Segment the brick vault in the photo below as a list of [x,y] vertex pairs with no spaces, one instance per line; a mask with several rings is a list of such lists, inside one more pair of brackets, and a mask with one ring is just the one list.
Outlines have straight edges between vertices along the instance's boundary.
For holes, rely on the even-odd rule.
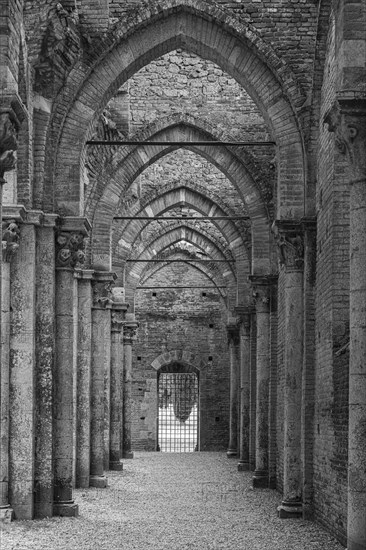
[[[280,518],[316,518],[350,550],[366,549],[366,12],[363,0],[239,0],[235,2],[204,0],[89,0],[3,0],[2,9],[0,69],[0,179],[2,209],[1,316],[0,520],[79,515],[73,496],[73,487],[107,487],[106,471],[122,469],[122,460],[132,459],[134,450],[158,451],[158,410],[171,404],[182,424],[195,408],[198,451],[226,451],[228,459],[237,459],[239,471],[252,470],[254,489],[273,488],[281,492]],[[188,401],[180,401],[185,380],[195,380]],[[164,372],[167,388],[158,393],[158,379]]]

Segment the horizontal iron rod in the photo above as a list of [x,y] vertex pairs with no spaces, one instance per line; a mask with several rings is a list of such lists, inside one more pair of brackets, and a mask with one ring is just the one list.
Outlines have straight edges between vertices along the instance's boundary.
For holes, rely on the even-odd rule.
[[166,259],[168,260],[160,259],[155,259],[157,260],[151,259],[128,259],[123,261],[128,262],[163,262],[167,263],[178,262],[185,262],[183,263],[192,262],[210,263],[215,262],[225,262],[225,263],[229,262],[233,263],[237,260],[220,260],[222,259],[214,260],[216,259],[209,260],[199,259],[195,259],[191,258],[193,259]]
[[275,141],[232,141],[228,142],[216,141],[134,141],[112,140],[90,140],[85,143],[88,145],[136,145],[159,146],[169,145],[178,146],[251,146],[264,146],[275,145]]
[[146,286],[137,286],[136,289],[152,289],[156,290],[161,289],[192,289],[209,289],[228,288],[225,286],[200,286],[195,286]]
[[194,216],[165,216],[167,217],[161,216],[152,217],[146,216],[136,216],[138,217],[130,216],[116,216],[112,219],[119,220],[147,220],[151,221],[160,220],[248,220],[251,218],[248,216],[198,216],[200,217]]

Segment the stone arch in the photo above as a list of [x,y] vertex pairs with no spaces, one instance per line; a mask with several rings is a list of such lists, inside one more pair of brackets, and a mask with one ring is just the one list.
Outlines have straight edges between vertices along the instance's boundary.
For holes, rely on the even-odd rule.
[[[115,173],[110,175],[103,195],[98,202],[93,219],[92,247],[94,256],[92,262],[93,266],[97,269],[109,269],[110,263],[110,245],[109,228],[112,224],[114,212],[122,194],[135,178],[147,167],[164,155],[172,151],[173,147],[155,146],[134,146],[119,170],[120,177],[116,177]],[[259,192],[241,162],[225,147],[206,146],[198,148],[192,147],[186,148],[201,155],[206,158],[225,174],[238,190],[244,203],[247,207],[252,220],[252,271],[256,273],[268,273],[269,259],[269,230],[268,215]],[[173,139],[182,136],[180,127],[167,128],[163,135],[165,139]],[[183,127],[187,139],[200,139],[201,134],[191,127]]]
[[170,364],[175,362],[180,363],[195,370],[199,372],[207,366],[204,362],[198,355],[182,349],[174,350],[164,353],[160,355],[151,363],[151,367],[156,371],[160,370],[163,367]]
[[148,3],[142,10],[137,10],[127,22],[118,24],[101,43],[100,49],[89,56],[85,56],[70,74],[62,99],[54,108],[54,129],[58,128],[53,143],[57,145],[55,165],[51,168],[55,175],[54,182],[45,189],[45,207],[58,208],[63,207],[71,214],[81,214],[83,209],[83,199],[80,187],[80,167],[84,166],[85,152],[85,140],[91,137],[95,118],[121,85],[139,69],[154,59],[173,49],[182,48],[215,62],[247,89],[261,111],[277,143],[278,161],[278,194],[277,216],[281,218],[298,218],[304,215],[304,147],[296,111],[306,99],[297,88],[296,80],[286,65],[248,23],[244,23],[231,14],[203,0],[168,0],[163,4]]

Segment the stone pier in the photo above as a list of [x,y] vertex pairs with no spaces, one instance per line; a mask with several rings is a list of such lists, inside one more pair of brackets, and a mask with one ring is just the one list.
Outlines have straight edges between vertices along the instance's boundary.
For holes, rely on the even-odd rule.
[[73,502],[72,491],[74,464],[74,334],[74,324],[78,323],[74,316],[74,268],[83,264],[84,258],[84,239],[90,227],[86,219],[74,217],[64,217],[56,234],[56,350],[55,381],[56,392],[54,398],[54,515],[65,516],[78,516],[78,506]]
[[123,389],[122,385],[123,377],[123,323],[125,319],[125,314],[129,305],[124,303],[123,295],[118,293],[118,287],[112,290],[113,297],[111,327],[111,374],[110,397],[110,455],[109,470],[123,470],[123,465],[121,461],[122,457],[122,409],[123,405],[122,396]]
[[241,307],[234,308],[239,316],[240,324],[240,426],[238,471],[246,471],[250,470],[249,457],[250,419],[250,326],[251,312],[249,308]]
[[91,282],[94,270],[77,270],[78,288],[78,339],[77,362],[77,408],[76,412],[77,418],[76,459],[76,487],[80,487],[85,488],[89,487],[90,469],[90,414],[91,394],[90,390],[91,384],[91,347],[92,325],[92,291]]
[[267,488],[269,484],[268,457],[268,441],[269,395],[270,361],[270,308],[269,304],[270,300],[270,278],[265,276],[250,276],[253,286],[253,290],[256,306],[256,323],[257,327],[256,354],[256,422],[255,445],[255,469],[253,479],[253,488]]
[[[110,383],[111,331],[111,284],[115,278],[114,274],[109,272],[95,271],[92,284],[93,290],[92,321],[92,342],[91,365],[91,430],[90,439],[91,443],[90,478],[90,486],[101,488],[107,487],[107,479],[103,471],[109,467],[109,417],[106,425],[106,405],[109,413],[109,402],[105,403],[107,398],[109,401]],[[108,466],[105,465],[106,445],[108,445]],[[106,439],[106,427],[108,432],[108,436]]]
[[281,268],[285,270],[285,286],[284,290],[285,308],[285,336],[284,371],[285,384],[284,389],[284,443],[283,500],[278,509],[279,518],[302,517],[302,475],[301,452],[301,414],[303,350],[304,317],[303,312],[303,279],[304,251],[303,232],[300,224],[289,221],[277,221],[275,227],[277,243],[279,247]]
[[131,449],[131,426],[132,404],[132,347],[133,343],[136,338],[136,333],[138,326],[133,313],[126,313],[126,320],[123,326],[124,367],[123,386],[123,458],[128,459],[133,458],[133,453]]
[[230,406],[229,429],[229,443],[227,453],[226,452],[228,458],[236,458],[238,451],[238,427],[239,405],[238,401],[239,393],[239,366],[238,349],[240,341],[239,332],[239,327],[237,318],[233,318],[228,322],[227,327],[228,340],[230,363]]

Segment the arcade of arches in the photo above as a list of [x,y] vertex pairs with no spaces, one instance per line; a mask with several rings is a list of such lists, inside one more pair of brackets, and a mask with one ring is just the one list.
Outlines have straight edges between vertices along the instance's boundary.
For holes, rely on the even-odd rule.
[[[283,518],[302,517],[320,522],[350,550],[366,550],[366,4],[361,0],[103,0],[1,0],[0,178],[2,193],[1,330],[1,428],[0,515],[3,521],[79,514],[73,499],[73,487],[106,487],[106,471],[122,469],[123,460],[133,459],[133,450],[159,450],[159,409],[173,410],[175,424],[185,424],[193,409],[197,416],[195,450],[227,452],[228,459],[238,461],[238,472],[252,470],[254,491],[269,488],[279,491],[279,508],[272,512]],[[187,379],[191,385],[186,402],[179,401]],[[170,385],[158,394],[158,379]]]

